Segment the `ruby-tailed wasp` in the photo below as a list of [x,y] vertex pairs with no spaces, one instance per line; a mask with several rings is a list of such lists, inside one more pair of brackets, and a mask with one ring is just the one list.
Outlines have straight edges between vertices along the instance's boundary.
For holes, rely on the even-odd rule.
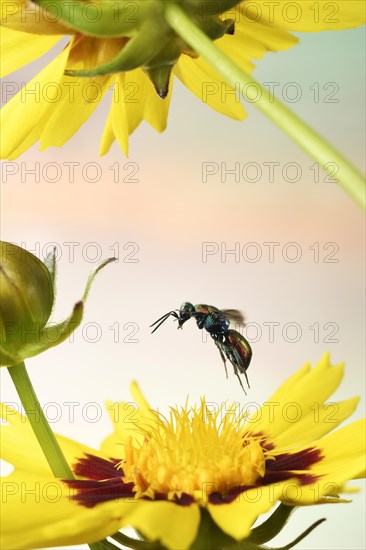
[[244,374],[249,388],[250,387],[246,371],[248,369],[252,355],[252,351],[248,342],[240,333],[235,330],[229,329],[230,320],[244,325],[244,318],[240,311],[233,309],[226,309],[220,310],[213,306],[202,304],[194,305],[188,302],[184,302],[181,306],[179,310],[174,310],[167,313],[152,324],[151,327],[155,326],[152,332],[154,332],[171,316],[178,321],[178,328],[182,328],[183,324],[193,317],[196,321],[197,325],[199,329],[205,329],[212,337],[219,351],[225,367],[226,377],[228,376],[226,364],[226,360],[229,360],[234,369],[234,373],[237,377],[244,392],[246,393],[241,380],[239,373]]

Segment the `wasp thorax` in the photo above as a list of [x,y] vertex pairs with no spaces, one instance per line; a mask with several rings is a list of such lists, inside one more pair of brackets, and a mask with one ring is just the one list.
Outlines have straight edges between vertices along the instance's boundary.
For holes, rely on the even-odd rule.
[[228,330],[230,323],[227,317],[221,312],[213,312],[206,316],[204,327],[210,334],[224,334]]
[[46,324],[51,313],[54,300],[54,293],[52,280],[46,265],[33,255],[24,249],[13,244],[5,242],[0,242],[0,278],[1,292],[0,323],[1,365],[9,365],[9,356],[17,357],[24,345],[38,341],[40,332]]

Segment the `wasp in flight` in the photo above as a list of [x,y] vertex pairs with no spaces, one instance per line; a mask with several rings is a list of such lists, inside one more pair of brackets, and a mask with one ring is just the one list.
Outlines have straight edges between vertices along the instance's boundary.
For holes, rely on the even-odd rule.
[[247,340],[236,330],[229,329],[230,321],[244,324],[244,318],[240,311],[233,309],[226,309],[220,310],[213,306],[202,304],[194,305],[188,302],[184,302],[179,309],[168,312],[152,324],[151,327],[156,326],[151,333],[155,332],[171,315],[178,323],[178,328],[182,328],[183,324],[191,318],[195,319],[199,329],[205,329],[212,337],[219,351],[225,367],[226,377],[228,377],[226,362],[228,359],[231,364],[245,394],[246,393],[239,374],[244,374],[249,388],[250,387],[246,372],[249,366],[252,355],[252,350]]

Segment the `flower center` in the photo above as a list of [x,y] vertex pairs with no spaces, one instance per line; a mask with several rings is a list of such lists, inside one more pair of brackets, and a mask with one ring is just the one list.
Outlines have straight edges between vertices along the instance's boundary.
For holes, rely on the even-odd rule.
[[134,482],[137,497],[146,496],[153,498],[158,494],[164,494],[169,500],[186,493],[198,501],[206,500],[208,494],[215,492],[225,493],[235,488],[253,485],[259,477],[263,477],[265,470],[265,451],[260,444],[260,440],[252,436],[243,436],[246,419],[243,414],[232,423],[222,408],[213,414],[208,413],[207,404],[203,400],[200,407],[189,410],[171,409],[169,420],[156,413],[156,422],[143,428],[143,442],[138,446],[131,436],[125,444],[125,460],[118,465],[124,470],[124,482]]

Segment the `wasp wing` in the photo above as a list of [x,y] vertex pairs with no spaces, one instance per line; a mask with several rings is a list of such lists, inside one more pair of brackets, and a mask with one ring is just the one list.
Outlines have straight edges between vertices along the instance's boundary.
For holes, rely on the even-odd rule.
[[222,309],[224,310],[220,310],[229,318],[229,320],[237,323],[243,325],[245,324],[245,319],[243,315],[239,310],[233,309]]

